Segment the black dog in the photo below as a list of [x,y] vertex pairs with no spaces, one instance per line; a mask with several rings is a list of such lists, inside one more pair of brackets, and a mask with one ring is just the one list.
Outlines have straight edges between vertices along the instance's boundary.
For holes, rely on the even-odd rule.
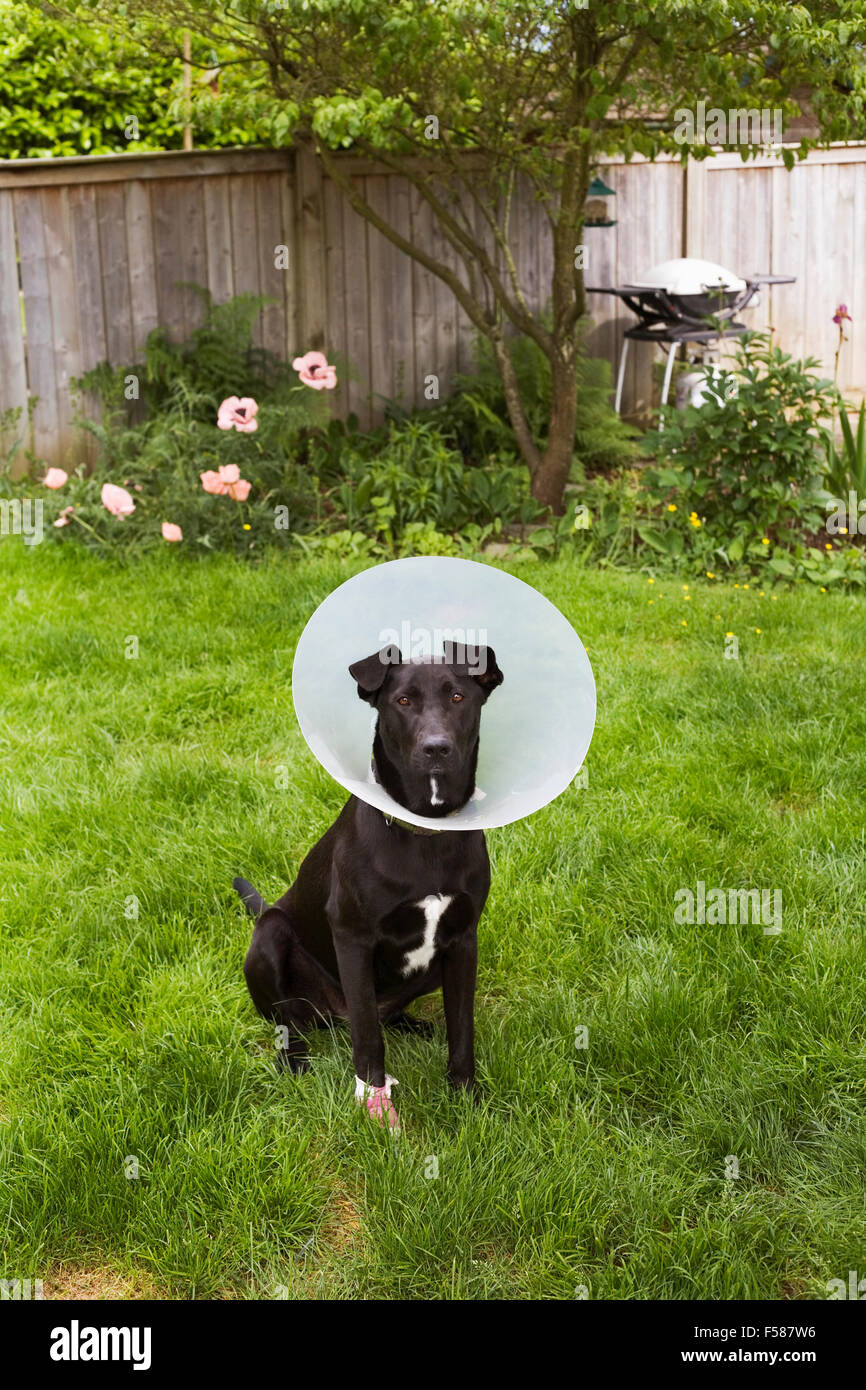
[[[448,1077],[454,1087],[474,1087],[474,998],[477,957],[477,925],[490,888],[489,862],[483,832],[420,829],[390,817],[352,796],[333,825],[305,857],[292,888],[271,908],[245,879],[234,879],[235,888],[257,921],[243,970],[256,1009],[285,1028],[279,1060],[297,1073],[309,1065],[302,1033],[335,1017],[348,1018],[357,1080],[381,1088],[386,1080],[382,1023],[407,1031],[429,1033],[431,1028],[402,1012],[413,999],[442,987],[449,1057]],[[446,646],[445,661],[404,662],[398,648],[387,648],[349,667],[360,697],[379,711],[372,755],[374,776],[393,799],[419,816],[443,817],[466,804],[474,792],[482,705],[503,679],[492,649]]]

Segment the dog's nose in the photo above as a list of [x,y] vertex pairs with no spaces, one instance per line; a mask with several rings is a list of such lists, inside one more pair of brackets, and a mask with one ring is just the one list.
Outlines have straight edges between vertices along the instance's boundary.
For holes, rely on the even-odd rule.
[[440,758],[446,758],[451,752],[451,744],[443,739],[429,739],[423,743],[423,750],[426,756],[431,759]]

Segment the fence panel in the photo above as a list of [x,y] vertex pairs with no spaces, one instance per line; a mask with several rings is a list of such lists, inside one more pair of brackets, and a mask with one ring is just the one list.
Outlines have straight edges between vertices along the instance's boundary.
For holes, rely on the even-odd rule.
[[[471,370],[474,329],[446,285],[400,252],[357,214],[308,151],[232,151],[0,163],[0,410],[37,398],[32,445],[45,461],[66,465],[88,452],[74,428],[70,380],[107,358],[115,365],[139,359],[148,333],[159,324],[176,338],[192,332],[203,308],[190,283],[206,286],[219,303],[245,290],[273,297],[256,328],[256,342],[285,356],[319,347],[347,364],[331,403],[337,414],[355,412],[364,428],[382,418],[383,397],[398,398],[404,406],[423,405],[431,376],[446,395],[455,372]],[[609,162],[599,172],[614,189],[613,227],[585,229],[585,272],[589,284],[615,284],[632,279],[657,262],[684,254],[717,261],[745,276],[757,270],[794,273],[797,283],[766,291],[746,322],[757,327],[773,326],[781,346],[799,356],[814,354],[831,374],[839,335],[831,318],[837,302],[846,302],[854,316],[839,363],[839,386],[857,393],[866,380],[866,144],[813,152],[790,173],[774,158],[748,162],[723,154],[684,169],[676,160]],[[348,154],[343,165],[362,195],[405,235],[465,277],[465,271],[417,189],[403,176]],[[509,236],[524,295],[533,311],[544,309],[549,295],[552,252],[548,217],[527,182],[516,180]],[[616,298],[590,295],[590,349],[616,366],[630,314]],[[644,419],[657,398],[652,345],[634,345],[623,390],[625,413]],[[466,208],[480,231],[482,213]]]
[[839,386],[848,393],[861,395],[866,385],[866,226],[866,145],[815,150],[789,172],[780,161],[764,157],[745,165],[735,155],[723,154],[690,170],[689,199],[697,182],[704,184],[697,202],[701,215],[689,221],[688,254],[720,262],[746,277],[755,270],[796,275],[796,283],[762,290],[759,309],[746,311],[743,320],[758,328],[773,327],[778,345],[795,356],[819,358],[828,377],[833,374],[839,332],[832,318],[838,303],[847,303],[855,321],[845,327],[848,340],[839,356]]
[[[217,152],[213,154],[121,156],[92,160],[9,161],[0,165],[0,410],[35,399],[32,445],[41,459],[68,467],[92,452],[73,424],[75,406],[70,381],[106,359],[117,367],[140,359],[148,333],[159,324],[176,340],[187,335],[200,323],[203,305],[191,284],[207,287],[219,302],[245,289],[274,296],[256,328],[256,341],[284,355],[294,331],[295,303],[292,269],[295,258],[294,202],[284,187],[292,167],[292,156],[278,152]],[[287,246],[289,269],[277,268],[278,247]]]

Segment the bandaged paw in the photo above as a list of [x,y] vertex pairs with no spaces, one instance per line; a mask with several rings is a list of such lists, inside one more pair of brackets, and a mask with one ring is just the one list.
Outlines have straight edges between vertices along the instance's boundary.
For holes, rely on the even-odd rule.
[[368,1111],[380,1125],[388,1124],[392,1133],[400,1133],[399,1119],[391,1097],[391,1087],[400,1083],[394,1078],[386,1074],[385,1083],[382,1087],[375,1087],[356,1076],[355,1099],[358,1104],[365,1104]]

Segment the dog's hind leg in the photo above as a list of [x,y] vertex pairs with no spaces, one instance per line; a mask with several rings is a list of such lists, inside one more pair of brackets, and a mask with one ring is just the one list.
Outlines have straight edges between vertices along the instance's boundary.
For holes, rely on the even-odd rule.
[[431,1021],[414,1018],[401,1010],[393,1014],[384,1016],[382,1020],[383,1026],[391,1031],[407,1034],[412,1034],[428,1038],[432,1037],[435,1032],[435,1026]]
[[278,907],[268,907],[258,919],[244,964],[244,973],[252,1000],[259,1012],[279,1026],[277,1065],[281,1068],[289,1067],[296,1074],[309,1067],[308,1048],[303,1034],[322,1024],[330,1014],[329,1004],[322,987],[322,982],[314,963],[298,943],[288,915]]

